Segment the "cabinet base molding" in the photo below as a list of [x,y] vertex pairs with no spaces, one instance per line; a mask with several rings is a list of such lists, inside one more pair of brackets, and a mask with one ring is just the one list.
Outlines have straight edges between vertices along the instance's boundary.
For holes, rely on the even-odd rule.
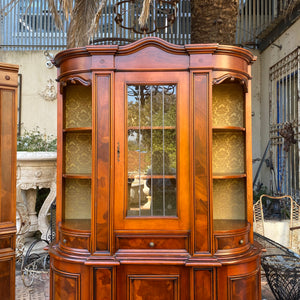
[[[137,295],[143,297],[153,297],[151,299],[163,299],[181,300],[199,299],[216,300],[247,299],[260,300],[260,257],[261,249],[257,246],[252,248],[238,258],[202,257],[191,257],[181,262],[169,260],[165,257],[155,260],[145,260],[141,257],[132,258],[128,261],[114,256],[101,258],[93,256],[83,260],[65,259],[56,251],[51,250],[51,292],[54,299],[63,299],[62,290],[68,290],[69,299],[105,299],[128,300],[135,299]],[[188,285],[192,289],[186,289]]]

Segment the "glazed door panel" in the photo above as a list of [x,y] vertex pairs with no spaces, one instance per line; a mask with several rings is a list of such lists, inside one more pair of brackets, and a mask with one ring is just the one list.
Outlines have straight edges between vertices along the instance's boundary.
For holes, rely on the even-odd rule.
[[116,73],[115,97],[116,99],[115,112],[115,192],[114,216],[116,230],[129,229],[142,229],[146,230],[168,228],[168,230],[187,230],[189,221],[189,210],[187,205],[190,191],[189,184],[189,99],[188,74],[184,72],[171,72],[167,74],[159,72],[148,73],[135,72],[131,73]]

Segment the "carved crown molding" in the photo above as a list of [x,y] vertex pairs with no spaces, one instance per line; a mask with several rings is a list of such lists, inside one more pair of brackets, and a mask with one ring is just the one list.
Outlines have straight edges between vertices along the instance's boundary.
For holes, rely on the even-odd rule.
[[80,84],[86,86],[91,86],[92,82],[90,79],[84,79],[83,77],[77,76],[72,76],[70,77],[69,77],[62,79],[59,80],[60,86],[60,93],[63,93],[63,89],[69,84]]
[[214,78],[213,80],[213,84],[220,84],[226,80],[232,81],[238,81],[242,86],[245,92],[249,91],[248,90],[248,81],[246,77],[242,75],[235,73],[227,73],[217,78]]

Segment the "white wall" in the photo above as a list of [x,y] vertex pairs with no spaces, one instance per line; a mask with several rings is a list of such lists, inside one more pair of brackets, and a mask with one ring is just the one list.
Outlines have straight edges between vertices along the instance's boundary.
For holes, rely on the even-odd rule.
[[[56,89],[56,84],[55,80],[57,72],[55,67],[48,69],[45,64],[47,60],[44,54],[44,51],[0,51],[0,62],[16,64],[20,66],[19,74],[22,74],[22,109],[21,114],[22,132],[24,129],[31,130],[38,126],[41,132],[50,135],[56,135],[57,107],[57,100],[47,101],[41,95],[47,86],[47,82],[50,78],[54,81],[55,91]],[[54,52],[50,51],[49,52],[54,54]]]
[[[260,114],[253,117],[253,159],[259,153],[256,142],[260,140],[260,158],[262,157],[269,140],[269,69],[280,60],[297,48],[300,44],[300,19],[299,19],[287,30],[270,46],[260,54],[254,53],[258,56],[258,60],[253,67],[253,83],[252,90],[254,111]],[[269,187],[270,181],[270,171],[264,162],[260,175],[260,179],[264,184],[265,186]],[[255,171],[259,163],[254,163],[253,173],[255,177]],[[260,67],[254,66],[259,62]],[[281,49],[276,46],[281,46]],[[256,107],[257,104],[260,108]],[[258,79],[259,85],[257,82]]]

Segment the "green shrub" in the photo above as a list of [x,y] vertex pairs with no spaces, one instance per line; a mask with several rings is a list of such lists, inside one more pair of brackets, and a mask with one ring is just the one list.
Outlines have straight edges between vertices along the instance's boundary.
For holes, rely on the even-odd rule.
[[36,128],[31,131],[29,131],[25,129],[24,133],[22,136],[18,136],[17,141],[17,151],[37,152],[39,151],[43,152],[47,151],[51,152],[55,152],[57,148],[57,138],[51,135],[47,136],[46,134],[41,133],[41,132],[37,126]]

